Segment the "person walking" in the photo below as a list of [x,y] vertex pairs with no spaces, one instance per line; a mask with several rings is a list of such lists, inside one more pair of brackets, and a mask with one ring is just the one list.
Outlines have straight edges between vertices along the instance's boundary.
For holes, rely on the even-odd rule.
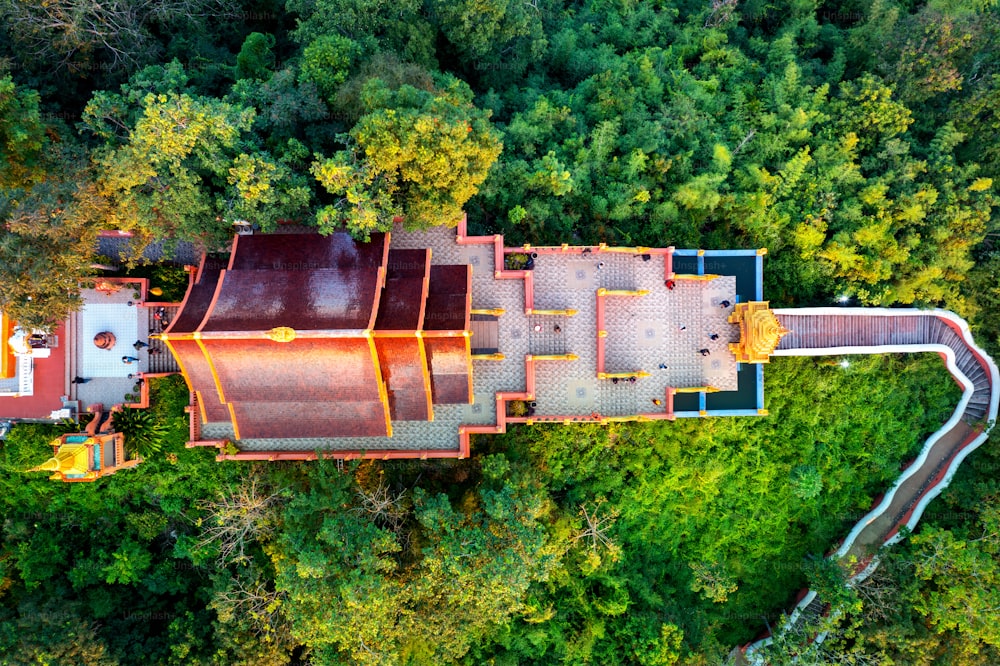
[[705,348],[699,350],[699,353],[703,356],[707,356],[711,353],[709,349]]
[[713,333],[709,335],[709,339],[714,341],[719,339],[719,334]]
[[138,362],[140,359],[136,357],[128,356],[123,356],[122,358],[122,362],[127,365],[129,365]]
[[84,384],[89,382],[92,380],[89,378],[84,378],[79,376],[75,376],[71,381],[71,384]]
[[661,400],[657,398],[653,398],[652,401],[653,404],[657,406],[663,405],[662,404],[662,400]]
[[724,300],[720,302],[720,307],[724,309],[730,307],[731,303],[729,300]]
[[658,367],[660,368],[658,369],[668,369],[668,366],[664,363],[660,363]]
[[133,343],[134,350],[135,348],[137,352],[138,351],[149,346],[148,344],[143,342],[139,340],[138,340]]

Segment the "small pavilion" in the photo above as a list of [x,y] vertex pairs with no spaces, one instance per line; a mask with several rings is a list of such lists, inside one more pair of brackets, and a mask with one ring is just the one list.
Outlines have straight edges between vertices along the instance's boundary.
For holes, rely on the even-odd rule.
[[64,434],[51,442],[53,456],[40,465],[28,470],[29,472],[40,471],[51,472],[50,480],[69,482],[93,482],[99,478],[113,474],[122,469],[134,467],[142,461],[138,456],[128,456],[124,444],[124,434],[112,432],[111,418],[102,421],[102,413],[98,408],[94,413],[93,419],[84,432]]

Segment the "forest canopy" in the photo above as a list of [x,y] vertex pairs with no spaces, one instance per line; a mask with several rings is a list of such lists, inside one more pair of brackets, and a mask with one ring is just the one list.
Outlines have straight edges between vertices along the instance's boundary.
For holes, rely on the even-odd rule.
[[[224,247],[238,222],[267,233],[286,223],[365,238],[400,221],[414,228],[456,224],[465,213],[473,233],[504,233],[508,245],[573,243],[711,248],[768,248],[764,296],[779,306],[826,305],[843,298],[862,305],[944,307],[966,317],[984,348],[1000,356],[1000,8],[995,0],[835,2],[530,0],[53,0],[0,2],[0,309],[27,327],[50,330],[79,305],[78,287],[98,270],[97,239],[102,230],[132,233],[132,264],[148,243],[187,241],[206,251]],[[718,419],[687,424],[515,429],[503,437],[476,439],[470,461],[305,466],[216,464],[205,451],[184,449],[186,390],[179,378],[158,380],[154,389],[160,453],[129,474],[71,488],[22,474],[59,428],[18,425],[0,451],[0,652],[15,663],[291,664],[714,664],[779,619],[798,588],[835,581],[822,557],[952,410],[958,394],[936,358],[857,360],[849,373],[808,359],[778,359],[768,368],[768,419]],[[828,644],[843,663],[1000,664],[996,457],[988,443],[977,466],[966,465],[918,534],[893,552]]]

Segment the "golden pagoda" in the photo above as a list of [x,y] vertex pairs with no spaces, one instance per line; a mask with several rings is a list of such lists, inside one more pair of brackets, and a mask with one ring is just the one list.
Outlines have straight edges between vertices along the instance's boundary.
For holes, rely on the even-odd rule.
[[729,347],[738,362],[753,363],[766,363],[784,335],[790,332],[782,326],[768,306],[768,301],[753,301],[736,304],[728,322],[740,325],[740,339],[738,343],[731,343]]
[[124,446],[124,434],[111,432],[111,418],[105,421],[102,428],[98,431],[98,425],[102,420],[101,410],[97,409],[93,420],[84,433],[67,433],[52,441],[53,456],[40,465],[26,471],[30,472],[39,471],[51,472],[50,480],[69,482],[91,482],[103,476],[113,474],[120,469],[133,467],[141,463],[141,458],[127,455]]
[[97,474],[91,469],[90,462],[93,450],[94,439],[88,437],[84,443],[63,445],[58,439],[52,442],[55,455],[44,463],[27,471],[53,471],[52,480],[92,480],[97,478]]

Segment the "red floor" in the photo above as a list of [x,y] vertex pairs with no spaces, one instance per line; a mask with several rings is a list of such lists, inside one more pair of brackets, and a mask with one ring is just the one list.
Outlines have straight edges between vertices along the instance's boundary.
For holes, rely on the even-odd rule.
[[59,339],[59,346],[53,350],[49,358],[35,359],[34,368],[34,387],[32,396],[14,397],[0,397],[0,418],[48,418],[51,412],[62,408],[61,396],[66,394],[66,380],[65,371],[67,359],[67,351],[72,342],[69,337],[64,323],[55,332]]

